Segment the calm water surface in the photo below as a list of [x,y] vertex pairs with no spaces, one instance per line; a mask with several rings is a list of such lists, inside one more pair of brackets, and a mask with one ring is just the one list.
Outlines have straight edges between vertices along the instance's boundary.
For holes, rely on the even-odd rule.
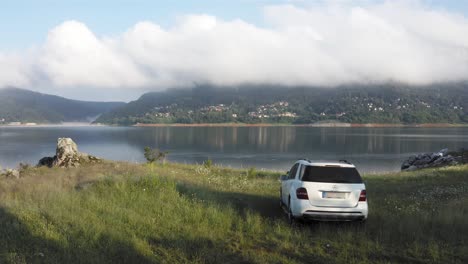
[[355,164],[364,172],[399,171],[402,160],[415,153],[435,151],[445,148],[455,149],[468,146],[468,127],[450,128],[328,128],[306,127],[116,127],[84,126],[78,127],[53,126],[49,127],[0,127],[0,167],[16,167],[19,162],[35,164],[42,156],[54,156],[57,137],[72,137],[77,143],[80,151],[108,159],[140,162],[144,162],[143,147],[148,146],[170,151],[168,160],[177,162],[200,163],[209,158],[216,164],[238,167],[252,167],[286,171],[296,159],[305,157],[316,160],[331,160],[346,159]]

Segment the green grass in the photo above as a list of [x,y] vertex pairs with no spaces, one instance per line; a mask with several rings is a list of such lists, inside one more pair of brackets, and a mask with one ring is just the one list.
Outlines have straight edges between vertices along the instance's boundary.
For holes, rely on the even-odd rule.
[[140,165],[121,163],[107,163],[67,169],[28,168],[24,171],[20,179],[0,178],[0,263],[305,263],[468,263],[468,166],[464,166],[404,173],[365,176],[369,200],[369,218],[366,224],[348,223],[305,223],[289,226],[278,204],[279,174],[252,169],[236,170],[214,166],[171,164],[159,165]]

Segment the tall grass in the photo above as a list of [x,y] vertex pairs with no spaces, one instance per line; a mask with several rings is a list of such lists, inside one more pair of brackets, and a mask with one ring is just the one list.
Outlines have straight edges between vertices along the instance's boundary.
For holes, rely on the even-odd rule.
[[240,263],[350,263],[360,262],[365,263],[468,263],[468,166],[404,173],[365,176],[368,192],[370,210],[368,222],[363,225],[352,223],[301,223],[289,227],[278,204],[279,181],[277,173],[251,170],[236,170],[213,166],[172,164],[158,165],[138,165],[122,163],[105,163],[78,168],[62,169],[29,168],[23,172],[20,179],[0,179],[0,263]]

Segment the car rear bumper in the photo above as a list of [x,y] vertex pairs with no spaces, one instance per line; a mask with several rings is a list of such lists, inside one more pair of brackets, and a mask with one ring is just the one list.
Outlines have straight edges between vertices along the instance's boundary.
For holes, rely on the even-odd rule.
[[307,220],[330,221],[347,221],[366,220],[368,215],[368,207],[367,202],[360,202],[354,207],[348,207],[344,208],[338,207],[325,207],[313,206],[307,201],[295,200],[296,203],[293,204],[293,215],[298,218],[302,218]]
[[329,211],[318,211],[308,210],[302,214],[302,218],[309,220],[331,221],[349,221],[364,220],[366,219],[366,215],[365,215],[361,212],[351,212]]

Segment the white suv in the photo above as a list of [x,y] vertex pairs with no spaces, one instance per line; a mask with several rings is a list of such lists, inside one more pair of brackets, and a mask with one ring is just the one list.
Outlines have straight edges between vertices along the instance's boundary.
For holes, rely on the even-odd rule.
[[288,218],[291,223],[297,218],[314,220],[337,221],[349,221],[358,220],[363,221],[367,219],[368,213],[368,208],[366,192],[366,187],[354,165],[346,161],[332,162],[312,162],[308,160],[298,160],[286,175],[281,176],[281,182],[280,197],[282,207],[288,211]]

